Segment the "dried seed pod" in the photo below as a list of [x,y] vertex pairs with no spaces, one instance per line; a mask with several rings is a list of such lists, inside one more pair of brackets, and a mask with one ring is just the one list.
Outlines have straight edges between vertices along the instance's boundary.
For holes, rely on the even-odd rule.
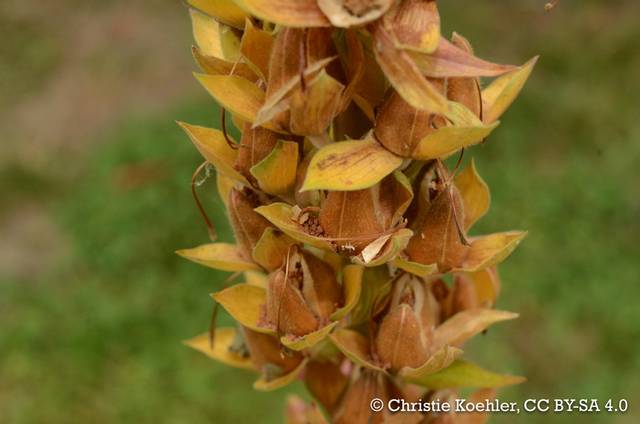
[[406,0],[401,2],[389,24],[398,42],[405,48],[425,53],[432,53],[437,49],[440,36],[440,18],[435,0]]
[[326,323],[341,301],[341,292],[333,269],[328,264],[305,251],[296,251],[290,256],[289,263],[270,275],[267,293],[267,319],[273,325],[277,326],[279,332],[299,336],[303,336],[318,329],[322,325]]
[[[469,77],[467,78],[449,78],[447,81],[447,97],[451,100],[461,103],[473,112],[477,116],[481,119],[482,111],[482,102],[480,85],[478,77]],[[458,34],[454,34],[452,41],[454,45],[468,53],[473,54],[473,51],[468,41]]]
[[305,386],[327,411],[333,412],[342,393],[347,386],[348,382],[348,377],[341,372],[339,364],[329,361],[312,361],[307,364],[305,371]]
[[281,346],[277,339],[272,336],[265,334],[256,332],[247,328],[243,327],[244,338],[253,364],[262,372],[267,372],[271,368],[275,366],[284,374],[288,373],[295,369],[302,361],[302,357],[299,353],[287,351],[283,354]]
[[386,404],[389,399],[389,383],[382,374],[366,370],[362,370],[360,375],[349,386],[341,399],[338,407],[333,416],[333,422],[336,424],[380,424],[384,422],[385,418],[385,412],[372,413],[370,406],[371,400],[375,398],[380,399]]
[[253,210],[261,204],[258,193],[247,188],[240,190],[233,188],[230,193],[228,204],[228,211],[234,234],[242,253],[246,258],[251,259],[253,249],[267,227],[271,227],[271,223]]
[[301,187],[303,186],[309,164],[314,153],[311,153],[306,155],[302,162],[299,165],[297,169],[296,182],[294,193],[296,204],[302,208],[313,206],[320,206],[320,191],[316,190],[300,191]]
[[392,174],[371,188],[352,191],[330,191],[323,203],[318,217],[321,226],[326,236],[335,240],[338,250],[353,256],[358,254],[369,244],[398,224],[413,195],[409,188],[394,175]]
[[418,215],[412,227],[415,233],[405,251],[412,261],[424,264],[437,264],[440,271],[444,273],[461,264],[465,257],[469,248],[462,239],[464,235],[462,225],[464,221],[464,212],[463,203],[459,192],[454,185],[446,183],[446,176],[439,176],[433,181],[428,174],[421,185],[420,194],[423,200],[422,210],[418,211]]
[[[437,116],[428,111],[416,109],[407,103],[396,91],[392,91],[381,106],[376,117],[375,126],[375,137],[388,149],[395,154],[405,157],[410,157],[419,142],[436,128],[444,125],[445,122],[442,117]],[[430,82],[445,95],[445,87],[444,80],[431,78]]]
[[376,336],[375,343],[376,353],[384,366],[393,370],[398,370],[404,367],[419,367],[428,359],[429,346],[433,330],[432,305],[422,282],[405,274],[406,278],[402,278],[396,281],[388,311],[381,323]]
[[260,127],[252,129],[250,124],[245,124],[243,131],[238,153],[234,167],[248,179],[252,181],[256,180],[250,172],[251,167],[252,167],[264,159],[271,152],[278,142],[278,135],[274,132],[264,128]]

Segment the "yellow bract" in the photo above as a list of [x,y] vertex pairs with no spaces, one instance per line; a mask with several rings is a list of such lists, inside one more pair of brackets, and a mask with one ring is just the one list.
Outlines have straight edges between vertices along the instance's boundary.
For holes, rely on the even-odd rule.
[[298,159],[298,143],[285,141],[280,140],[270,154],[250,169],[251,174],[256,178],[259,186],[264,192],[274,195],[284,194],[292,190],[295,184]]
[[247,16],[245,12],[230,0],[187,0],[187,3],[191,6],[209,15],[226,24],[242,29]]
[[537,55],[519,68],[504,75],[496,79],[482,91],[483,109],[483,121],[489,123],[496,121],[506,110],[513,102],[523,87],[530,75],[538,59]]
[[488,186],[478,173],[473,158],[469,165],[456,175],[454,182],[460,193],[463,201],[465,213],[464,228],[467,230],[479,219],[486,214],[490,205],[490,192]]
[[196,78],[204,87],[216,100],[220,105],[235,115],[248,122],[253,122],[259,109],[263,105],[265,95],[263,91],[250,81],[238,76],[207,75],[203,74],[195,74]]
[[188,340],[184,341],[184,344],[203,353],[209,357],[220,362],[233,367],[251,370],[256,370],[249,357],[244,357],[236,354],[230,349],[237,335],[235,328],[217,328],[215,334],[214,343],[212,347],[209,333],[205,333]]
[[233,272],[250,270],[259,268],[256,264],[244,258],[237,246],[226,243],[211,243],[188,249],[179,250],[175,252],[181,256],[192,261],[208,267],[225,271]]
[[306,177],[301,191],[320,189],[343,191],[349,191],[362,189],[370,187],[379,182],[402,164],[402,158],[391,153],[370,137],[364,140],[338,142],[326,146],[315,153],[308,168]]
[[415,382],[420,385],[435,390],[449,388],[493,388],[523,383],[526,379],[519,376],[499,374],[486,370],[472,363],[461,360],[456,360],[452,365],[440,371],[421,378]]
[[266,290],[258,286],[247,284],[238,284],[211,295],[214,300],[224,307],[225,310],[237,321],[245,327],[257,332],[268,334],[275,334],[274,330],[261,325],[261,315],[262,307],[266,301]]

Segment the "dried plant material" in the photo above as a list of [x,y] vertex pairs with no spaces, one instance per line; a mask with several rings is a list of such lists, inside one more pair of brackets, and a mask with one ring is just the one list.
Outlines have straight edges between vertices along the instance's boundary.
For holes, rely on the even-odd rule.
[[184,344],[203,353],[209,357],[226,365],[241,369],[256,370],[248,355],[239,352],[235,352],[232,348],[237,335],[235,328],[218,328],[216,331],[215,343],[211,346],[209,334],[205,333],[188,340],[184,341]]
[[254,332],[269,334],[274,334],[273,330],[265,326],[261,325],[261,310],[266,301],[267,292],[263,289],[254,285],[244,284],[238,284],[225,289],[211,295],[213,299],[217,302],[237,321],[246,328],[250,329]]
[[240,52],[247,62],[262,79],[267,81],[269,73],[269,65],[274,39],[270,32],[259,29],[254,26],[250,19],[246,19],[244,31],[240,45]]
[[495,80],[482,91],[483,111],[483,121],[489,123],[496,121],[506,110],[513,102],[524,86],[532,71],[538,59],[537,55],[521,67],[500,77]]
[[322,11],[328,18],[333,26],[346,28],[349,27],[362,25],[375,20],[382,16],[393,4],[395,0],[317,0],[318,5]]
[[420,385],[432,389],[455,388],[494,388],[517,384],[519,384],[525,381],[524,377],[503,374],[499,374],[489,371],[469,362],[461,360],[457,360],[450,366],[436,373],[430,375],[421,379]]
[[327,411],[332,412],[335,408],[340,398],[340,396],[349,383],[348,378],[341,372],[339,364],[329,361],[311,361],[307,366],[305,373],[305,385],[309,391]]
[[196,46],[192,46],[192,53],[201,70],[207,74],[214,75],[236,75],[254,83],[258,81],[259,77],[253,69],[244,63],[230,62],[214,56],[208,56],[204,55],[200,48]]
[[224,59],[224,56],[222,48],[222,42],[220,32],[220,24],[214,19],[196,10],[191,9],[190,14],[192,25],[194,39],[197,45],[204,56],[209,56]]
[[247,258],[251,258],[252,253],[257,243],[266,229],[271,226],[268,221],[253,210],[260,205],[260,201],[255,193],[247,189],[242,190],[232,189],[230,195],[228,203],[228,211],[233,231],[239,247],[243,255]]
[[[224,364],[259,371],[256,390],[274,390],[301,379],[318,403],[289,398],[286,419],[293,424],[360,423],[484,423],[487,412],[438,414],[417,412],[403,414],[371,413],[371,398],[456,402],[461,388],[481,388],[466,398],[480,400],[495,398],[495,388],[524,381],[521,377],[492,373],[462,359],[462,345],[494,324],[518,317],[515,313],[493,310],[501,288],[496,266],[514,251],[527,232],[513,231],[470,237],[466,233],[490,210],[490,190],[478,173],[473,159],[463,167],[464,155],[472,146],[486,141],[499,124],[498,120],[522,90],[537,58],[519,67],[495,63],[476,57],[470,41],[454,32],[450,42],[442,36],[437,0],[188,0],[196,45],[191,51],[203,73],[195,76],[221,107],[221,131],[179,122],[205,160],[193,176],[192,187],[197,187],[199,171],[215,168],[217,189],[225,205],[237,244],[215,243],[177,252],[193,262],[235,273],[225,282],[229,284],[243,272],[246,283],[236,283],[212,295],[239,325],[239,331],[223,328],[191,340],[188,344]],[[227,130],[230,121],[242,134],[237,143]],[[493,78],[482,91],[480,78]],[[444,159],[459,152],[455,165]],[[210,229],[214,226],[203,212]]]
[[300,191],[318,189],[348,191],[364,189],[373,186],[400,166],[402,162],[401,158],[392,154],[381,146],[378,142],[370,137],[363,140],[338,142],[329,145],[316,152],[309,165],[304,183]]
[[317,27],[330,26],[329,22],[318,6],[316,0],[232,0],[241,7],[257,17],[277,24],[289,27]]
[[232,1],[224,0],[187,0],[187,3],[194,8],[199,10],[225,24],[233,26],[239,29],[243,28],[245,20],[247,17],[246,13]]
[[438,47],[440,38],[440,18],[435,0],[404,0],[399,6],[392,21],[388,25],[392,28],[399,47],[423,53],[430,54],[434,52]]
[[176,254],[199,264],[212,268],[230,272],[243,271],[255,269],[259,269],[258,265],[246,259],[240,250],[234,245],[226,243],[213,243],[199,246],[194,248],[178,250]]
[[460,345],[475,335],[480,333],[495,323],[503,321],[517,318],[518,314],[490,309],[479,309],[471,309],[460,312],[450,318],[437,328],[434,334],[434,344],[437,346],[451,345],[456,346]]
[[221,131],[209,128],[187,124],[182,122],[177,122],[187,134],[197,149],[205,159],[215,167],[217,171],[227,176],[232,179],[248,185],[246,178],[235,169],[234,164],[237,160],[238,152],[230,147],[225,140]]
[[298,156],[298,143],[294,142],[289,142],[280,140],[269,154],[258,163],[251,167],[250,172],[257,182],[260,189],[267,194],[276,195],[282,195],[291,191],[295,184],[296,179]]
[[464,227],[466,231],[478,220],[484,216],[488,210],[490,205],[490,192],[488,186],[478,173],[473,159],[469,165],[457,174],[454,179],[455,185],[458,189],[462,198],[465,212]]
[[[424,75],[434,78],[463,77],[491,77],[498,76],[517,68],[511,65],[496,64],[479,58],[473,55],[473,53],[456,45],[441,37],[439,41],[438,47],[433,54],[426,54],[408,51],[409,57],[413,59],[416,65]],[[454,40],[459,39],[460,36],[454,33]]]
[[255,262],[267,270],[272,271],[282,266],[285,260],[288,251],[295,241],[279,230],[275,228],[266,228],[253,250],[252,256]]

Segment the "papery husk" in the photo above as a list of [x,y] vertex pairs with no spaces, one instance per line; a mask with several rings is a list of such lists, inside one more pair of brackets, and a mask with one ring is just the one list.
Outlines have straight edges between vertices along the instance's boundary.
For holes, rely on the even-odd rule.
[[265,158],[274,148],[278,141],[278,134],[262,127],[252,128],[250,124],[245,124],[242,135],[234,168],[241,172],[245,177],[251,181],[255,181],[255,179],[251,174],[250,169]]

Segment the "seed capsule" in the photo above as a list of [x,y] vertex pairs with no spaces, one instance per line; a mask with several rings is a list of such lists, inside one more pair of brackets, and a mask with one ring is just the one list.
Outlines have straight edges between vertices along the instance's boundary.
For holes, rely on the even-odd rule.
[[279,332],[296,336],[303,336],[316,330],[327,322],[330,315],[341,301],[341,292],[333,270],[329,265],[307,252],[302,251],[292,254],[288,266],[284,266],[270,275],[267,293],[267,320],[273,325],[277,327]]
[[287,351],[284,355],[277,339],[272,336],[265,334],[256,332],[247,328],[243,328],[244,337],[253,363],[261,372],[271,372],[274,366],[280,370],[281,374],[285,374],[295,369],[302,360],[300,353]]
[[228,206],[228,212],[236,240],[243,254],[247,259],[251,259],[253,249],[267,227],[271,227],[271,223],[253,210],[261,204],[258,194],[248,189],[239,190],[234,188],[230,191]]
[[260,127],[252,129],[250,124],[245,124],[238,153],[234,167],[248,179],[252,181],[256,180],[250,172],[250,169],[265,158],[273,149],[277,143],[278,137],[276,133],[267,129]]
[[389,383],[382,374],[373,372],[368,370],[363,370],[361,374],[347,389],[333,418],[334,424],[380,424],[384,422],[385,416],[384,412],[372,413],[370,406],[371,400],[375,398],[382,400],[386,406],[389,399]]
[[459,192],[454,185],[445,186],[441,177],[432,182],[427,176],[421,185],[420,194],[423,201],[422,210],[418,214],[412,228],[415,234],[410,241],[405,251],[411,260],[417,262],[425,264],[437,264],[440,272],[446,272],[461,264],[466,256],[469,247],[463,243],[462,224],[464,220],[464,214],[463,203]]
[[407,276],[396,281],[388,312],[384,317],[378,331],[375,341],[375,346],[378,357],[385,367],[395,370],[405,367],[419,367],[427,360],[430,342],[433,330],[433,304],[429,296],[430,292],[426,291],[423,282]]
[[329,361],[310,361],[305,369],[305,385],[311,394],[330,412],[334,411],[340,396],[348,384],[348,378],[341,371],[339,365]]

